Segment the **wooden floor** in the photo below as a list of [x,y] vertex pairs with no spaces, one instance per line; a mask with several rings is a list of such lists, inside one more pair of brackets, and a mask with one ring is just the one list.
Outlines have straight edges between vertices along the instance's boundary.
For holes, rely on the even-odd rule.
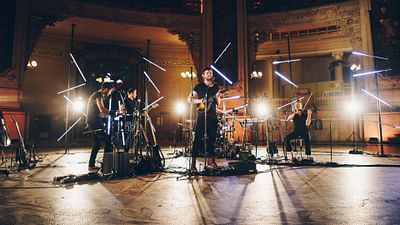
[[[221,176],[188,176],[184,174],[188,165],[189,159],[185,157],[172,158],[166,161],[165,171],[144,175],[118,179],[96,179],[75,183],[53,183],[53,178],[59,176],[86,174],[89,155],[89,149],[75,149],[66,154],[57,149],[38,152],[42,160],[32,169],[11,172],[8,176],[0,175],[0,224],[180,224],[400,224],[400,194],[399,189],[400,157],[376,157],[370,154],[350,155],[344,147],[336,147],[331,159],[327,146],[313,150],[314,164],[295,166],[289,163],[269,163],[261,148],[258,153],[257,173],[245,175]],[[218,164],[223,168],[230,163],[224,159],[219,159]],[[171,156],[168,151],[164,151],[166,156]],[[204,163],[201,159],[197,166]]]

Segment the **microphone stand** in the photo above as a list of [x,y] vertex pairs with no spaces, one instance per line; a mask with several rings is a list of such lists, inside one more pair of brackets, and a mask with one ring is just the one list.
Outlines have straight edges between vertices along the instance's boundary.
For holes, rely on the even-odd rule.
[[[193,108],[194,102],[193,93],[194,89],[193,82],[193,67],[190,67],[190,78],[191,92],[191,96],[189,115],[190,122],[189,125],[189,144],[188,148],[189,160],[189,174],[191,174],[192,162],[193,157],[192,153],[193,141]],[[184,122],[185,124],[185,121]]]
[[204,149],[205,159],[204,165],[204,169],[207,168],[207,159],[208,161],[207,146],[208,135],[207,128],[207,118],[208,100],[208,87],[205,95],[205,99],[204,106],[205,104],[204,113],[204,147],[203,145]]

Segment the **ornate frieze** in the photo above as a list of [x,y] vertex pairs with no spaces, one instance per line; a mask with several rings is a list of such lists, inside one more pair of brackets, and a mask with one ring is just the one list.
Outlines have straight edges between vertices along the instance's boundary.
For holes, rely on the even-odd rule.
[[68,54],[69,51],[65,50],[67,49],[63,49],[45,48],[35,48],[33,54],[34,55],[41,55],[53,57],[58,57],[65,58],[69,57]]
[[[257,46],[262,43],[268,41],[268,35],[277,31],[286,32],[309,29],[324,27],[328,25],[336,25],[340,35],[350,37],[354,49],[355,48],[360,48],[361,44],[360,19],[360,9],[358,1],[347,1],[349,2],[338,3],[338,4],[300,10],[278,13],[271,13],[260,15],[253,15],[248,17],[248,28],[249,46]],[[250,61],[255,60],[255,48],[249,48]],[[334,32],[324,34],[324,37],[334,37],[339,34]],[[263,34],[264,38],[260,38],[258,42],[254,36],[254,34]],[[316,36],[316,38],[321,38],[321,36]],[[313,37],[309,36],[311,40]]]
[[28,32],[28,36],[26,52],[26,57],[25,61],[27,62],[44,28],[48,25],[53,25],[55,22],[60,21],[66,18],[66,17],[51,15],[37,14],[33,13],[30,17],[29,22]]

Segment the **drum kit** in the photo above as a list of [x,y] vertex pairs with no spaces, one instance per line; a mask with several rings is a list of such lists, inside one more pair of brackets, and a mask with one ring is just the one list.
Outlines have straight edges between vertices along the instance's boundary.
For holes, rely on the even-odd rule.
[[[288,113],[291,113],[290,107],[288,107],[288,111],[284,111],[282,106],[278,108],[274,115],[262,118],[247,116],[248,104],[242,105],[236,108],[226,109],[226,100],[237,99],[233,97],[224,97],[227,91],[223,92],[224,98],[222,109],[217,109],[218,116],[217,135],[215,145],[215,152],[217,157],[229,159],[242,159],[244,155],[248,154],[251,155],[251,151],[255,146],[255,153],[256,157],[259,143],[264,146],[267,154],[266,156],[271,159],[278,155],[278,143],[282,145],[283,154],[286,160],[287,158],[287,152],[285,151],[284,140],[284,136],[289,130],[288,124],[286,118]],[[189,133],[190,133],[189,124],[194,121],[186,120],[182,125],[182,137],[184,146],[190,146]],[[255,143],[254,147],[248,143]],[[288,104],[285,106],[290,106],[292,104]]]

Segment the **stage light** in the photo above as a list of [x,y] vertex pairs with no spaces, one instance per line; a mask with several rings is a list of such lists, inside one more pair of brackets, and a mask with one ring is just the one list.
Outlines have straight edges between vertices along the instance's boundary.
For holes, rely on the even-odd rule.
[[179,114],[177,115],[181,115],[185,114],[186,110],[186,105],[182,102],[180,101],[176,103],[175,108],[176,106],[176,112]]
[[231,44],[231,43],[230,41],[227,45],[217,58],[214,62],[214,64],[216,64],[220,58],[228,48]]
[[266,102],[262,101],[256,101],[254,107],[255,113],[258,118],[266,118],[268,115],[269,108]]
[[230,96],[232,97],[221,98],[221,100],[231,100],[238,99],[241,97],[239,96]]
[[215,67],[212,65],[209,66],[213,69],[213,70],[217,72],[217,74],[218,74],[231,85],[234,83],[221,72]]
[[73,55],[71,54],[73,53],[69,53],[70,56],[73,61],[74,65],[75,65],[84,81],[85,82],[87,81],[84,75],[75,59]]
[[362,111],[362,106],[359,102],[355,100],[350,100],[352,101],[347,102],[346,107],[347,112],[348,112],[353,116],[357,114]]
[[83,97],[78,97],[73,103],[73,110],[77,112],[82,112],[85,106],[84,102],[82,98]]
[[149,81],[159,94],[160,94],[160,91],[150,77],[146,72],[147,71],[143,71],[144,73],[144,74]]
[[289,105],[291,105],[298,101],[300,101],[305,97],[301,97],[301,98],[293,100],[290,102],[286,104],[276,108],[278,109],[276,110],[279,110]]
[[352,53],[353,55],[364,56],[372,58],[375,58],[385,60],[389,60],[389,58],[380,56],[369,55],[367,54],[353,51]]
[[167,70],[157,64],[148,59],[144,57],[141,58],[143,59],[149,63],[153,65],[161,70],[165,72]]
[[80,87],[86,85],[86,83],[84,83],[79,85],[78,85],[67,89],[62,91],[57,92],[57,94],[59,94],[72,90]]
[[273,66],[274,65],[285,63],[296,62],[301,60],[299,59],[293,59],[291,60],[277,60],[272,62]]
[[391,69],[386,69],[382,70],[379,70],[366,72],[355,74],[353,74],[353,77],[357,77],[366,75],[379,73],[384,72],[391,71]]
[[291,81],[282,74],[277,71],[274,71],[274,73],[289,83],[297,88],[299,87]]
[[158,102],[164,98],[164,96],[162,96],[150,104],[146,107],[143,108],[143,110],[147,110],[148,109]]
[[390,107],[391,108],[396,108],[394,107],[385,101],[379,98],[371,93],[364,89],[361,89],[361,91],[362,91],[371,97],[384,104]]

